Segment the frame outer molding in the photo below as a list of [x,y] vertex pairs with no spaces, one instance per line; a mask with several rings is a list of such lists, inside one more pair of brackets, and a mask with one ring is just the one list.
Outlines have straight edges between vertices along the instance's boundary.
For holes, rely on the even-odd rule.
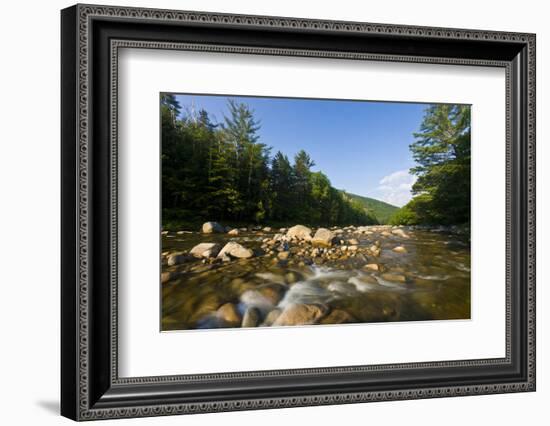
[[[535,103],[536,95],[535,54],[536,38],[534,34],[412,26],[259,16],[89,5],[78,5],[62,11],[62,104],[77,106],[77,110],[70,114],[68,107],[62,107],[62,162],[63,166],[62,205],[62,320],[64,324],[62,335],[62,414],[76,420],[135,417],[333,404],[514,392],[535,390],[535,132]],[[525,382],[472,386],[457,386],[373,392],[339,393],[320,395],[220,401],[204,403],[181,403],[125,408],[94,408],[90,399],[89,378],[89,342],[90,301],[88,297],[90,269],[89,263],[90,207],[89,117],[90,83],[89,79],[90,23],[93,18],[112,18],[145,22],[165,22],[220,25],[225,26],[321,31],[331,33],[352,33],[406,36],[455,40],[502,41],[525,45],[521,60],[526,61],[525,114],[521,137],[526,140],[524,158],[519,159],[527,170],[525,202],[527,209],[525,222],[527,229],[526,263],[527,281],[527,361],[527,378]],[[68,320],[75,323],[67,326]]]

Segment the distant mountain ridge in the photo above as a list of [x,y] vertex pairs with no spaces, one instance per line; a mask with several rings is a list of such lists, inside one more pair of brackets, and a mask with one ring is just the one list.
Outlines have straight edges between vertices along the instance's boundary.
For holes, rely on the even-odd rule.
[[342,191],[349,197],[358,201],[370,212],[374,214],[380,224],[387,224],[390,218],[399,208],[388,203],[368,197],[366,197],[355,194]]

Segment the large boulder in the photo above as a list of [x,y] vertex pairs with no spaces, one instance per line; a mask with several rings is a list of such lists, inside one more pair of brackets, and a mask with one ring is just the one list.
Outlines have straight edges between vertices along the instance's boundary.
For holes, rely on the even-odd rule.
[[217,256],[221,248],[221,245],[216,243],[200,243],[192,248],[190,252],[193,256],[200,258],[208,258]]
[[218,223],[216,222],[207,222],[202,225],[202,232],[207,234],[212,233],[223,233],[225,232],[225,228]]
[[328,311],[327,306],[316,304],[289,304],[283,311],[274,322],[272,326],[281,326],[316,324]]
[[228,256],[236,258],[249,258],[253,256],[253,251],[235,242],[228,242],[222,249],[218,254],[218,257],[223,259],[223,258]]
[[331,246],[333,240],[335,236],[333,232],[325,228],[319,228],[314,235],[312,240],[312,244],[320,246],[328,247]]
[[286,234],[288,238],[294,238],[300,240],[304,240],[308,241],[311,240],[311,236],[312,230],[309,228],[305,226],[301,225],[297,225],[292,227],[288,230]]
[[190,261],[193,260],[193,257],[186,254],[178,253],[173,253],[175,254],[168,255],[167,258],[167,264],[168,266],[172,266],[182,264]]
[[402,238],[403,238],[407,239],[411,237],[402,229],[399,228],[395,229],[394,229],[391,231],[392,233],[393,234]]

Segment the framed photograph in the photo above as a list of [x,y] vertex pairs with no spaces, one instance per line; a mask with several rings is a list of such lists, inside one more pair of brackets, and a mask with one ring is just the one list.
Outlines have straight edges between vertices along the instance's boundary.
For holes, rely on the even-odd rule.
[[76,5],[61,11],[62,87],[62,367],[61,414],[74,420],[84,420],[535,391],[535,35],[531,34],[86,5]]

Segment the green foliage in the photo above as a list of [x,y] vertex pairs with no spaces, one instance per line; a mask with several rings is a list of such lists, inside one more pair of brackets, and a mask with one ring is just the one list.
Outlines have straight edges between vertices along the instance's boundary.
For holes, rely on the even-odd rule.
[[258,132],[260,125],[246,104],[228,101],[228,114],[222,123],[212,123],[207,112],[202,110],[197,113],[187,111],[181,118],[181,107],[173,95],[163,94],[161,98],[162,142],[162,192],[163,226],[173,227],[176,223],[193,224],[208,220],[219,220],[241,223],[249,221],[279,223],[292,221],[315,225],[352,224],[372,224],[378,222],[362,203],[333,188],[327,175],[310,170],[316,164],[304,150],[298,152],[292,165],[287,156],[280,152],[271,157],[271,148],[260,142]]
[[395,224],[440,224],[447,225],[468,223],[470,219],[470,175],[471,171],[470,130],[470,107],[461,105],[434,105],[427,109],[419,132],[414,134],[416,140],[410,147],[414,158],[418,165],[410,170],[419,177],[412,188],[415,196],[410,202],[391,218],[391,222]]
[[397,207],[379,200],[350,193],[346,193],[348,197],[358,202],[374,216],[380,224],[387,224],[394,213],[395,213],[400,209]]

